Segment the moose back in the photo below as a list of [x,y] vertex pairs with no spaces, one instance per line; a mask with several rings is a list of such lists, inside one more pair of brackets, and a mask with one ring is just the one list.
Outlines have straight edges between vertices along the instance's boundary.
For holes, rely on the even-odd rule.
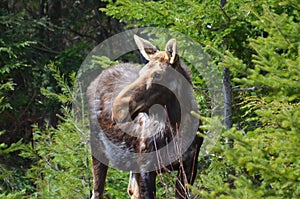
[[131,199],[156,199],[156,188],[155,183],[157,174],[163,172],[177,171],[175,198],[189,198],[189,192],[186,185],[193,183],[196,175],[199,150],[203,140],[196,135],[200,121],[190,115],[191,110],[197,111],[197,105],[193,94],[191,78],[191,72],[179,58],[176,39],[168,40],[164,51],[160,51],[150,42],[135,35],[134,39],[141,53],[148,62],[144,67],[132,64],[119,64],[103,71],[90,85],[87,92],[90,110],[90,123],[94,184],[92,198],[103,198],[105,182],[109,162],[116,168],[131,172],[128,187],[128,193]]

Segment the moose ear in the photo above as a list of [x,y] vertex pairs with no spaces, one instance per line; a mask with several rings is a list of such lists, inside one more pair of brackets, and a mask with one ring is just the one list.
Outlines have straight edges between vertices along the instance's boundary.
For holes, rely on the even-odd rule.
[[174,64],[175,60],[176,57],[178,52],[177,48],[177,44],[176,39],[172,39],[168,41],[165,48],[165,51],[170,52],[171,56],[170,61],[171,64]]
[[137,45],[141,53],[144,57],[145,59],[149,61],[150,59],[158,50],[155,46],[148,41],[136,35],[134,35],[134,38],[135,42]]

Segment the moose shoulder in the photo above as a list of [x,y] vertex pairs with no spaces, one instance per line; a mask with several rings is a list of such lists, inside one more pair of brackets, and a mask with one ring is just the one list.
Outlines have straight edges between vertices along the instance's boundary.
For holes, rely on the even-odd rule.
[[128,191],[131,199],[156,199],[156,192],[155,181],[157,173],[174,170],[178,170],[175,198],[188,198],[189,194],[186,184],[192,184],[195,178],[199,151],[202,141],[196,134],[200,122],[191,116],[190,112],[198,109],[193,94],[190,71],[179,58],[176,40],[172,39],[166,44],[165,51],[160,51],[148,41],[135,35],[134,39],[141,53],[149,63],[142,67],[131,64],[119,64],[103,71],[90,85],[87,92],[89,101],[90,113],[90,122],[94,185],[92,198],[103,198],[105,180],[109,162],[117,168],[130,172]]

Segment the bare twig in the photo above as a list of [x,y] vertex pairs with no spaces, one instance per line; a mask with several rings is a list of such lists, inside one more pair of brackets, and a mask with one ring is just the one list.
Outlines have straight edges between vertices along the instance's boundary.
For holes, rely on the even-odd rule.
[[[237,86],[232,88],[232,92],[239,92],[252,91],[265,89],[268,87],[264,86],[256,86],[245,88],[240,88],[240,86]],[[204,91],[209,91],[222,92],[222,88],[203,88],[195,87],[192,89],[199,91],[203,90]]]
[[245,88],[241,88],[238,86],[234,87],[232,90],[233,92],[237,92],[242,91],[242,92],[249,91],[260,90],[268,88],[265,86],[256,86]]
[[45,48],[36,46],[32,46],[34,49],[48,53],[57,55],[60,53],[57,51],[53,50],[49,48]]

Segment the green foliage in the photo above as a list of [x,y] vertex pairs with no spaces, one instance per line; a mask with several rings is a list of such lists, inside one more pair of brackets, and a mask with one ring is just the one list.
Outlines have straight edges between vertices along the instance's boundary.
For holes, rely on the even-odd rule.
[[27,145],[27,147],[22,150],[21,157],[30,158],[35,162],[27,172],[27,177],[33,181],[35,185],[35,191],[32,195],[38,198],[42,197],[45,198],[58,198],[62,197],[67,198],[77,198],[88,197],[90,193],[91,179],[89,156],[89,152],[87,148],[85,137],[80,133],[72,115],[68,109],[64,110],[65,117],[64,121],[59,124],[57,128],[46,127],[43,130],[35,126],[33,138],[34,142],[33,145]]
[[106,193],[105,194],[105,198],[126,198],[128,197],[127,190],[129,176],[128,172],[123,172],[113,169],[110,168],[108,171],[107,176],[105,189]]
[[250,35],[254,35],[258,34],[256,29],[251,28],[250,22],[253,18],[253,15],[250,15],[248,5],[252,5],[253,1],[244,1],[241,3],[237,0],[228,2],[225,9],[221,9],[218,1],[192,1],[194,0],[182,1],[178,0],[174,1],[138,1],[122,0],[115,3],[110,2],[108,7],[101,9],[109,15],[110,15],[127,22],[132,22],[137,26],[149,26],[153,25],[181,32],[197,41],[205,46],[211,45],[216,47],[221,50],[227,47],[232,49],[240,56],[245,56],[246,54],[242,55],[240,49],[245,48],[247,44],[246,38]]
[[104,69],[114,65],[118,64],[118,61],[111,61],[108,57],[102,56],[98,57],[100,56],[93,56],[92,59],[93,64],[98,65],[102,68]]
[[[41,92],[46,98],[50,99],[54,99],[64,104],[66,103],[70,103],[73,98],[73,94],[72,89],[68,84],[68,82],[64,75],[62,75],[60,71],[56,65],[53,64],[55,63],[52,63],[48,65],[48,66],[53,76],[57,83],[57,85],[60,89],[60,91],[58,94],[54,91],[49,88],[41,88]],[[73,72],[70,76],[70,80],[72,85],[74,84],[76,74]]]
[[[64,77],[54,65],[51,65],[53,76],[56,79],[61,90],[61,94],[54,93],[43,89],[46,97],[54,98],[64,104],[61,110],[61,115],[58,115],[62,121],[55,127],[50,127],[46,124],[43,128],[36,125],[33,128],[33,142],[26,145],[21,148],[21,156],[25,158],[31,159],[33,163],[27,172],[26,176],[34,183],[35,187],[32,197],[41,198],[88,198],[91,190],[91,171],[90,152],[88,146],[88,142],[87,131],[81,123],[77,121],[73,111],[67,106],[72,103],[73,98],[71,89],[67,84]],[[74,75],[71,75],[71,79],[74,79]]]
[[[75,78],[75,73],[90,48],[110,35],[119,28],[113,20],[106,19],[108,18],[94,9],[102,3],[93,1],[30,1],[1,1],[0,8],[0,118],[0,198],[24,198],[28,196],[46,198],[43,194],[51,196],[50,190],[59,198],[63,195],[68,195],[70,199],[76,196],[89,196],[91,180],[89,161],[89,154],[84,143],[88,138],[76,129],[81,125],[76,119],[71,109],[70,99],[74,98],[71,87]],[[58,157],[58,153],[64,153],[63,146],[66,150],[69,146],[73,148],[66,151],[65,156],[70,155],[69,162],[78,166],[82,169],[61,163],[64,155]],[[65,182],[66,186],[57,191],[53,189]],[[115,28],[103,27],[103,24],[115,24]],[[49,152],[49,156],[42,157],[38,155]],[[58,176],[52,178],[39,175],[37,174]],[[85,151],[81,154],[77,154],[76,149]],[[70,170],[69,176],[62,170]],[[51,153],[51,147],[58,148]],[[102,28],[94,25],[99,23]],[[53,184],[46,184],[47,180]],[[75,190],[76,194],[70,196]],[[46,186],[40,187],[39,183]],[[27,143],[27,147],[22,146]],[[21,153],[23,157],[17,155]],[[70,178],[70,182],[66,182]]]
[[[291,2],[285,2],[284,7],[289,4],[289,9],[282,8],[281,4],[263,5],[261,14],[254,13],[257,18],[252,22],[253,26],[260,26],[267,36],[263,37],[251,38],[249,46],[255,51],[252,55],[253,68],[246,68],[246,78],[235,77],[235,81],[239,83],[243,86],[261,86],[267,88],[269,92],[259,93],[252,93],[252,95],[244,99],[242,108],[246,110],[244,117],[246,119],[251,119],[257,123],[254,129],[246,132],[234,130],[226,132],[223,136],[231,139],[234,141],[232,148],[224,147],[219,147],[216,153],[223,158],[220,166],[211,165],[208,174],[212,173],[216,176],[213,179],[202,175],[202,187],[214,191],[208,192],[203,189],[199,194],[206,198],[299,198],[300,194],[300,174],[299,131],[300,133],[299,78],[300,65],[299,58],[300,54],[299,47],[300,38],[298,33],[300,28],[299,21],[299,12],[291,9],[297,6]],[[245,69],[245,65],[238,58],[237,62],[230,53],[227,53],[223,62],[228,66],[233,66],[242,71]],[[220,184],[220,180],[227,183],[224,189],[216,189]],[[219,170],[220,167],[225,168],[221,174]]]
[[[31,1],[19,2],[1,1],[0,32],[0,113],[0,129],[6,131],[11,136],[1,136],[0,141],[9,144],[17,141],[22,138],[26,142],[30,141],[32,132],[31,125],[35,123],[41,124],[45,120],[49,120],[51,125],[55,125],[58,120],[55,115],[59,110],[60,102],[50,99],[45,98],[39,88],[44,87],[57,93],[61,91],[59,89],[51,75],[51,68],[46,65],[53,63],[67,76],[78,69],[90,45],[95,45],[94,39],[79,39],[78,34],[85,38],[85,33],[80,31],[92,31],[89,23],[82,24],[85,17],[78,17],[83,14],[80,10],[82,5],[75,5],[74,2],[61,2]],[[90,1],[83,6],[90,7],[95,5]],[[74,33],[73,28],[81,26],[82,29]],[[65,16],[65,12],[60,9],[65,8],[71,16]],[[73,21],[75,16],[81,20]],[[89,16],[90,20],[96,18]]]
[[25,190],[20,191],[22,192],[11,193],[9,194],[5,194],[1,193],[0,196],[2,198],[9,199],[24,198],[26,197],[26,193]]
[[8,129],[5,124],[11,125],[10,120],[7,116],[11,116],[16,104],[22,106],[27,99],[26,97],[17,100],[17,99],[12,100],[12,93],[19,89],[17,84],[16,71],[21,71],[27,69],[28,65],[25,57],[30,53],[30,47],[36,43],[29,37],[25,37],[28,33],[28,28],[35,24],[24,23],[23,20],[24,15],[21,13],[8,13],[3,9],[1,9],[0,24],[1,28],[0,35],[0,99],[0,156],[1,160],[0,167],[0,198],[16,198],[25,196],[25,190],[29,183],[29,181],[25,179],[24,175],[25,171],[18,168],[20,161],[13,158],[22,144],[21,140],[11,144],[1,143],[1,137],[6,138],[10,136]]
[[[10,35],[15,34],[12,27],[18,27],[22,26],[22,31],[29,24],[22,24],[21,21],[23,17],[22,14],[7,14],[0,16],[0,24],[5,30],[1,32],[0,45],[0,61],[1,65],[0,70],[0,112],[4,111],[6,109],[13,109],[9,101],[7,94],[8,93],[14,90],[15,84],[11,76],[12,72],[17,69],[27,67],[26,61],[22,58],[28,51],[28,47],[36,42],[26,40],[23,38],[15,39],[17,38],[9,38],[6,36]],[[17,34],[22,34],[21,32]]]
[[[0,165],[0,188],[1,192],[0,197],[2,198],[6,197],[9,198],[13,198],[19,196],[24,195],[26,187],[28,187],[29,182],[24,176],[25,172],[20,170],[15,166],[16,162],[11,163],[11,165],[6,165],[1,162]],[[4,156],[8,158],[18,151],[22,145],[22,141],[20,139],[20,141],[9,146],[8,147],[5,143],[0,144],[0,156]]]

